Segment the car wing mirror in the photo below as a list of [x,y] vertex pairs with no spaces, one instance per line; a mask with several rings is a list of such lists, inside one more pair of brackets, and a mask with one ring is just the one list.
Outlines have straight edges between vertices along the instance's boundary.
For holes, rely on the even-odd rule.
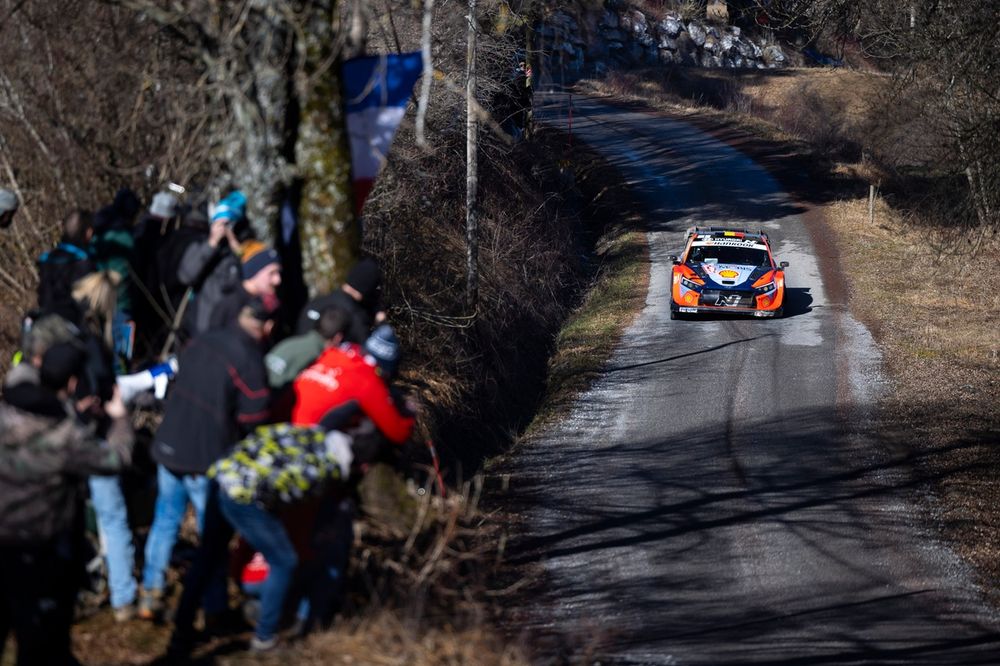
[[779,267],[783,269],[788,267],[789,266],[789,262],[785,261],[781,261],[780,263],[779,261]]
[[677,255],[668,255],[668,259],[675,265],[680,264],[679,259]]

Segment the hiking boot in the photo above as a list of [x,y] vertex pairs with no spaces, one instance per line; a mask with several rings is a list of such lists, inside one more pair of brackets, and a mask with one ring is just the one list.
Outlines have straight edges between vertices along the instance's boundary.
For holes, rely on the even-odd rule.
[[157,620],[161,617],[164,607],[162,590],[147,590],[141,589],[139,599],[138,607],[136,613],[140,619],[153,621]]
[[121,607],[113,609],[113,616],[116,622],[121,623],[128,622],[136,617],[136,608],[134,602]]

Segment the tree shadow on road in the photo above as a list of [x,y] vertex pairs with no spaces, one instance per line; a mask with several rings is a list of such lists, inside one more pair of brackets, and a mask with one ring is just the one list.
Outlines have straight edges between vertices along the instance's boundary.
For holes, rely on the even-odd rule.
[[994,664],[1000,634],[958,559],[922,524],[919,509],[927,490],[976,464],[959,454],[976,446],[973,442],[916,451],[877,445],[880,437],[905,434],[845,430],[838,413],[806,410],[766,422],[748,419],[706,432],[681,432],[645,441],[594,441],[605,415],[597,413],[555,430],[551,436],[523,448],[511,498],[527,518],[508,555],[518,569],[542,576],[526,616],[541,645],[552,639],[565,646],[573,618],[585,617],[592,637],[601,634],[601,661],[635,663],[635,655],[656,655],[653,664],[677,652],[684,663],[863,663]]

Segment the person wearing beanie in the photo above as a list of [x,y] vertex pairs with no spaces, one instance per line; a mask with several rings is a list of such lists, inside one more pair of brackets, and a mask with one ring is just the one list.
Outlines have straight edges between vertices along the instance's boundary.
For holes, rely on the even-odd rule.
[[224,327],[235,321],[241,310],[255,298],[262,299],[276,309],[278,301],[277,290],[281,283],[281,262],[278,253],[272,248],[259,241],[251,240],[243,244],[240,255],[242,280],[237,288],[232,291],[222,299],[211,314],[209,320],[209,330]]
[[322,312],[327,309],[334,308],[344,311],[349,319],[344,338],[350,342],[361,344],[368,338],[373,326],[384,321],[385,316],[380,303],[382,276],[381,270],[376,260],[372,258],[363,258],[351,268],[345,281],[340,288],[326,295],[318,297],[309,302],[300,315],[297,324],[297,331],[300,335],[311,329]]
[[209,330],[213,313],[221,302],[238,289],[242,279],[242,243],[251,239],[252,234],[245,215],[246,197],[241,191],[233,191],[207,212],[207,222],[209,226],[208,237],[186,245],[177,270],[177,277],[180,283],[191,289],[194,299],[185,324],[186,333],[193,336]]
[[5,389],[0,408],[0,541],[0,599],[6,608],[18,610],[3,627],[0,646],[6,641],[8,630],[13,630],[17,643],[17,664],[77,664],[71,653],[70,629],[80,582],[84,577],[84,480],[91,474],[117,475],[130,463],[134,438],[124,405],[116,392],[103,408],[111,423],[103,433],[79,420],[70,401],[85,364],[85,353],[74,343],[62,342],[50,346],[41,357],[37,383],[23,382]]
[[15,193],[8,189],[4,188],[0,188],[0,229],[4,229],[10,227],[13,221],[14,216],[19,207],[19,201]]
[[399,342],[391,326],[383,324],[378,327],[366,341],[364,347],[365,353],[374,360],[381,376],[388,382],[394,377],[398,369],[400,358],[400,347]]

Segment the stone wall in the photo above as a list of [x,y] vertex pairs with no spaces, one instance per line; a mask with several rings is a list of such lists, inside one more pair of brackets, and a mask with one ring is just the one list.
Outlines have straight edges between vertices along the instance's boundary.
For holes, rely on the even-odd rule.
[[603,11],[578,17],[562,11],[552,13],[541,27],[542,47],[546,54],[546,63],[553,77],[573,78],[584,75],[599,75],[608,69],[671,64],[706,67],[763,69],[785,67],[789,60],[780,46],[749,38],[736,26],[719,26],[696,20],[685,21],[676,13],[668,12],[657,21],[635,8],[607,6]]

